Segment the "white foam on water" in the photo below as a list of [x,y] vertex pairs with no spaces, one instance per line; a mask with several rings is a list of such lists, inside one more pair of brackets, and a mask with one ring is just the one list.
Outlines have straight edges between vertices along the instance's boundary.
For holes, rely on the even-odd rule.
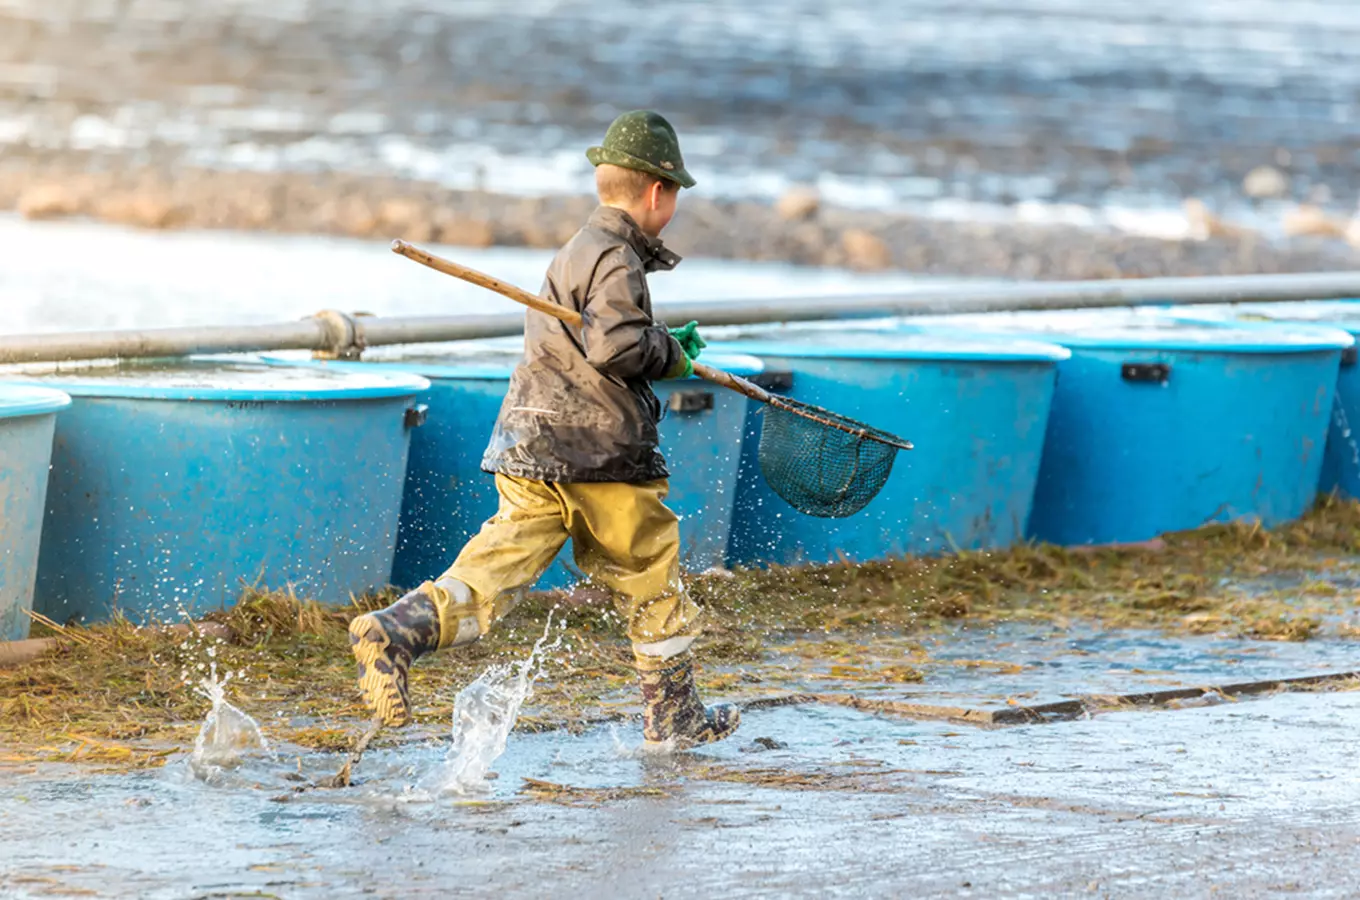
[[610,725],[608,730],[611,742],[616,756],[621,759],[630,759],[635,758],[640,754],[641,745],[634,745],[624,740],[616,726]]
[[[444,144],[435,149],[403,135],[386,135],[376,148],[352,137],[313,136],[291,143],[238,143],[225,147],[204,147],[193,150],[190,161],[201,167],[262,172],[301,171],[319,165],[374,175],[396,173],[402,177],[429,181],[454,190],[480,190],[519,196],[570,195],[588,193],[593,189],[593,169],[576,148],[541,154],[510,153],[480,142]],[[1031,173],[993,176],[994,187],[1018,198],[1016,202],[963,199],[957,195],[957,187],[937,178],[911,174],[858,175],[824,171],[811,184],[828,204],[846,209],[898,213],[931,220],[1009,225],[1067,226],[1176,241],[1200,238],[1194,224],[1176,199],[1152,192],[1123,191],[1117,200],[1093,205],[1052,200],[1057,185],[1051,176]],[[704,175],[707,194],[725,199],[771,203],[805,182],[797,174],[727,165]],[[1286,207],[1276,202],[1260,209],[1243,200],[1218,211],[1234,224],[1275,238],[1282,237],[1281,215]],[[721,136],[700,131],[694,137],[695,142],[718,141]]]
[[198,779],[208,781],[221,774],[223,770],[237,768],[252,751],[269,752],[270,747],[258,723],[250,716],[225,699],[225,687],[232,677],[231,672],[218,680],[216,661],[212,661],[208,676],[202,679],[195,688],[196,692],[210,701],[211,707],[195,740],[194,748],[189,761],[190,769]]

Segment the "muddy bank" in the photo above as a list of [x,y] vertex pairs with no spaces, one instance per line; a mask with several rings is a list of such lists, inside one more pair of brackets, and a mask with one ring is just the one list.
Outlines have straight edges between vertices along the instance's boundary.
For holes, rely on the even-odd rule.
[[[955,222],[832,207],[809,195],[792,194],[776,205],[687,196],[666,238],[682,255],[851,268],[867,271],[903,269],[922,274],[1039,279],[1080,279],[1321,271],[1360,268],[1360,251],[1335,238],[1301,237],[1276,243],[1254,233],[1220,228],[1205,240],[1175,241],[1070,226]],[[430,182],[336,173],[297,174],[107,166],[90,157],[0,166],[0,210],[15,210],[32,219],[81,217],[151,229],[230,229],[288,233],[316,233],[385,240],[393,238],[475,247],[502,246],[557,248],[583,223],[595,201],[587,195],[529,197],[449,189]]]

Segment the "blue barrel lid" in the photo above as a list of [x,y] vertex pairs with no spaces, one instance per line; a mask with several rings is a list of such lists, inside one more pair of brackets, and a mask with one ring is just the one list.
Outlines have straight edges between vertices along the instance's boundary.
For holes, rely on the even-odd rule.
[[975,314],[932,317],[933,322],[986,334],[1003,334],[1051,341],[1070,347],[1093,349],[1120,349],[1235,352],[1240,353],[1281,353],[1344,349],[1355,343],[1349,334],[1338,329],[1302,328],[1193,318],[1167,307],[1092,309]]
[[[352,363],[324,363],[329,367],[363,371],[385,370],[415,373],[432,380],[507,380],[522,357],[522,338],[513,338],[505,340],[398,345],[371,348],[365,351],[363,361]],[[751,376],[764,371],[764,365],[757,357],[728,353],[717,353],[709,351],[702,356],[701,361],[740,376]],[[273,362],[300,362],[296,357],[281,354],[264,357]]]
[[1194,306],[1175,310],[1178,317],[1189,319],[1206,319],[1218,322],[1300,324],[1338,328],[1355,335],[1360,333],[1360,299],[1352,300],[1336,300]]
[[875,328],[843,323],[819,326],[772,326],[762,329],[744,328],[719,341],[711,342],[712,350],[787,358],[823,358],[901,360],[959,360],[1010,362],[1034,361],[1055,362],[1070,358],[1070,351],[1052,343],[991,336],[946,326],[891,323]]
[[71,404],[71,398],[65,393],[59,390],[25,384],[0,383],[0,419],[53,413],[63,410]]
[[405,373],[321,371],[313,367],[271,365],[259,359],[203,356],[169,360],[132,360],[83,363],[0,365],[0,379],[59,388],[73,397],[131,398],[161,400],[268,401],[300,401],[377,398],[410,396],[428,389],[428,380]]

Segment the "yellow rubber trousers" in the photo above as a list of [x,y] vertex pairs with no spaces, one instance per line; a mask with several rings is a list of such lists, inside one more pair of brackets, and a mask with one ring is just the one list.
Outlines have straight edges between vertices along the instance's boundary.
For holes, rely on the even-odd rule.
[[487,631],[544,572],[570,537],[577,566],[586,576],[610,589],[639,659],[661,661],[684,652],[699,632],[700,610],[682,588],[679,570],[679,533],[677,516],[663,504],[669,488],[666,480],[636,484],[614,483],[549,483],[496,474],[500,509],[467,544],[447,573],[423,588],[439,608],[442,648],[472,641]]

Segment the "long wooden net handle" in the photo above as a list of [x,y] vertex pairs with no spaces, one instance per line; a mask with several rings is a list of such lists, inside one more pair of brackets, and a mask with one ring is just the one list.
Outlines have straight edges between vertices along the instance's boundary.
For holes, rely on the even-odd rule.
[[769,404],[771,400],[771,395],[761,387],[745,379],[722,370],[697,362],[692,363],[694,374],[705,380],[742,394],[763,404]]
[[423,250],[401,240],[393,240],[391,247],[392,251],[433,269],[498,293],[521,304],[575,326],[580,327],[582,323],[582,315],[554,304],[524,290],[478,271],[458,264]]
[[[524,290],[478,271],[458,264],[416,247],[402,240],[393,240],[391,248],[394,252],[440,272],[488,289],[533,309],[578,327],[582,325],[582,315],[554,304]],[[719,369],[695,362],[693,366],[695,374],[707,381],[733,390],[761,403],[770,403],[770,394],[755,384]]]

